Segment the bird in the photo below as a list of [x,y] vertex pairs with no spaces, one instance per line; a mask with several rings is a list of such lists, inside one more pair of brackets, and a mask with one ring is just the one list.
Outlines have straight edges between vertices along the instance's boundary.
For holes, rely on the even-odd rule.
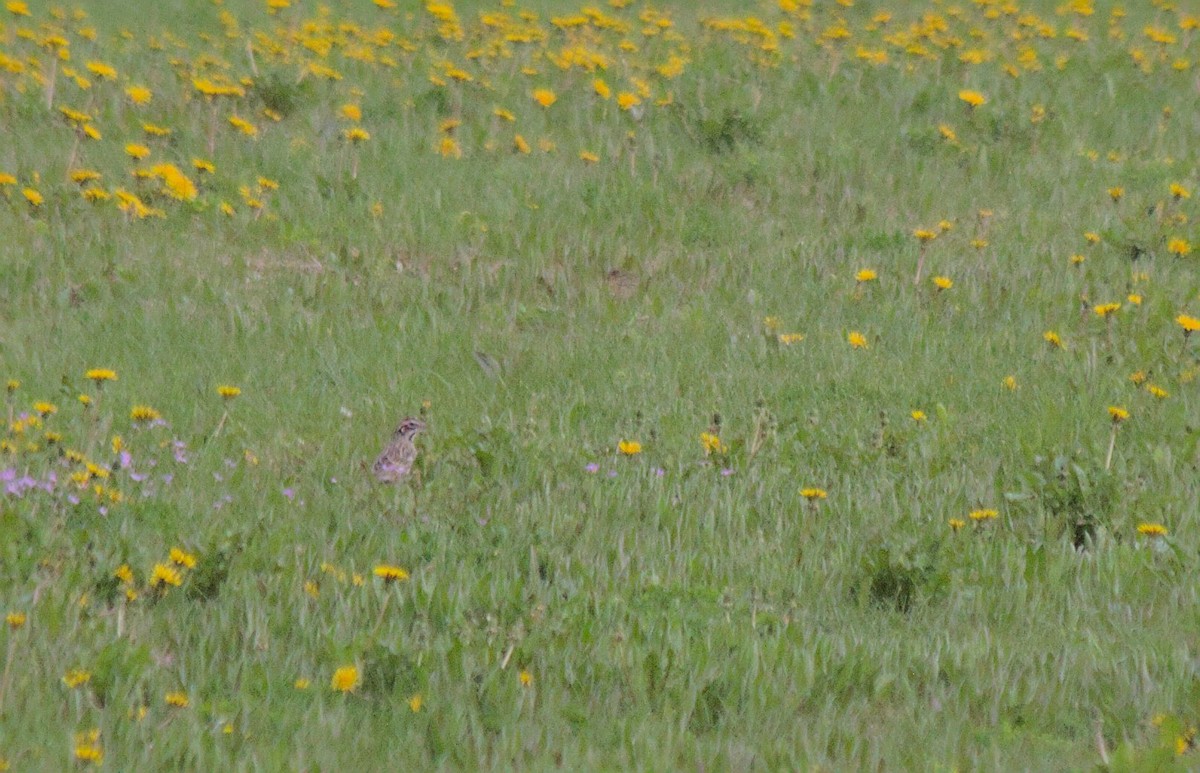
[[408,417],[401,422],[373,465],[373,474],[380,483],[397,483],[404,479],[411,471],[417,456],[417,449],[413,439],[426,428],[425,422],[415,417]]

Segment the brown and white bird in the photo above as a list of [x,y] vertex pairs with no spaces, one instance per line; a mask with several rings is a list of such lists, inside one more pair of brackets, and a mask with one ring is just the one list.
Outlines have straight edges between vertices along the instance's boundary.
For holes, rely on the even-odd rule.
[[397,483],[409,474],[414,464],[417,454],[417,449],[414,442],[415,437],[427,427],[424,421],[414,417],[408,417],[402,421],[373,465],[373,472],[378,481],[385,483]]

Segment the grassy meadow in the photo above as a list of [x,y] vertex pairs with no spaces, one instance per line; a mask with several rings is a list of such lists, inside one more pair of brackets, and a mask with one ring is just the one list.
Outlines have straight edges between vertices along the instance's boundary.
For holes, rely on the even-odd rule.
[[[123,3],[5,0],[0,10],[0,365],[6,428],[0,436],[1,768],[23,770],[681,769],[686,770],[1185,770],[1200,767],[1200,445],[1199,235],[1200,17],[1186,2],[798,0],[700,3],[232,0]],[[369,465],[406,415],[425,418],[417,475],[395,488],[376,484]]]

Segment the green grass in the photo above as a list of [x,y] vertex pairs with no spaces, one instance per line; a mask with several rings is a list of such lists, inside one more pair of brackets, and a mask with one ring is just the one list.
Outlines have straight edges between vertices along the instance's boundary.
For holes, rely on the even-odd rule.
[[[1196,756],[1175,752],[1200,718],[1197,665],[1197,347],[1174,319],[1200,310],[1195,255],[1172,255],[1171,239],[1200,244],[1193,198],[1172,198],[1170,184],[1197,190],[1193,82],[1200,57],[1184,11],[1138,7],[1113,22],[1107,3],[1087,17],[1038,2],[988,20],[985,6],[896,5],[885,26],[871,20],[886,4],[820,5],[768,54],[701,23],[712,16],[753,13],[774,29],[789,17],[775,4],[671,8],[672,33],[647,37],[643,5],[602,10],[629,23],[628,34],[553,26],[568,5],[541,3],[542,43],[509,43],[511,57],[472,57],[497,37],[479,13],[518,9],[460,3],[464,41],[441,40],[427,11],[359,3],[322,16],[305,2],[270,16],[261,2],[139,8],[139,24],[118,8],[87,2],[87,20],[5,15],[0,54],[24,64],[0,71],[0,172],[18,180],[0,189],[0,378],[14,379],[0,472],[57,481],[52,490],[0,495],[0,589],[24,626],[6,629],[0,753],[16,770],[64,769],[96,728],[105,768],[128,769],[542,768],[591,769],[1189,769]],[[400,417],[426,415],[419,479],[395,489],[377,487],[367,468]],[[186,203],[130,176],[129,142],[142,142],[201,186]],[[104,175],[93,187],[133,191],[163,214],[142,219],[82,198],[67,172],[83,167]],[[176,588],[150,588],[151,573],[176,546],[198,558]],[[546,58],[579,41],[609,57],[608,70],[561,69]],[[247,95],[210,107],[192,77],[248,78]],[[58,28],[71,43],[47,108],[45,36]],[[342,104],[360,104],[370,140],[353,149],[342,140]],[[884,42],[929,12],[947,21],[947,32]],[[651,87],[639,118],[614,103],[635,77]],[[78,140],[59,107],[89,112],[102,140]],[[68,448],[112,472],[78,489]],[[341,81],[299,74],[315,55],[322,40]],[[379,27],[413,45],[374,37],[375,64],[347,56]],[[919,286],[916,229],[951,225],[929,244]],[[706,458],[699,434],[716,427],[729,450],[723,459]],[[349,695],[331,690],[333,672],[353,664],[361,681]],[[1110,406],[1128,407],[1109,469]],[[470,71],[473,82],[434,85],[446,62]],[[381,563],[405,567],[410,579],[387,585],[371,573]],[[133,405],[159,410],[166,426],[136,426]],[[153,90],[151,103],[138,108],[123,93],[133,83]],[[653,72],[674,53],[688,62],[674,79]],[[38,400],[58,407],[39,427],[26,421]],[[259,126],[252,140],[225,122],[233,112]],[[1170,394],[1159,399],[1129,380],[1136,370]],[[1110,323],[1080,305],[1122,302]],[[120,376],[99,388],[83,374],[104,366]],[[855,57],[856,46],[889,52],[882,66]],[[89,60],[116,68],[113,83],[85,72]],[[989,99],[972,112],[957,96],[966,87]],[[145,139],[144,121],[172,128],[171,137]],[[841,19],[852,39],[818,42]],[[548,109],[529,98],[541,86],[559,97]],[[462,158],[437,153],[446,135],[456,137]],[[982,65],[959,61],[966,47],[989,52]],[[1151,42],[1147,25],[1171,31],[1174,43]],[[243,395],[223,403],[217,385],[239,385]],[[1139,536],[1143,523],[1163,524],[1166,537]],[[75,688],[62,681],[71,668],[91,675]],[[619,441],[639,440],[642,453],[622,457]],[[112,451],[114,434],[127,446],[130,468]],[[213,161],[211,177],[192,169],[193,156]],[[614,100],[595,96],[595,77],[606,79]],[[799,491],[813,486],[829,497],[809,504]],[[80,90],[63,66],[95,81]]]

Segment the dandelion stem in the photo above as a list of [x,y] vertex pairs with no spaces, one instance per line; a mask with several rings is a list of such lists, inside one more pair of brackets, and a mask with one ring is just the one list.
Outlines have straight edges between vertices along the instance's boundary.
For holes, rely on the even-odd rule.
[[11,631],[7,651],[6,658],[2,676],[0,676],[0,715],[3,715],[4,701],[5,697],[8,691],[10,680],[10,672],[15,650],[15,637],[11,636]]
[[919,250],[919,254],[915,277],[913,282],[914,286],[918,286],[920,284],[926,252],[926,248],[923,242]]
[[223,414],[218,424],[213,433],[214,438],[218,436],[222,430],[224,425],[227,420],[229,415],[227,409]]
[[1110,469],[1112,460],[1114,453],[1118,430],[1118,427],[1115,423],[1112,428],[1109,445],[1106,458],[1105,467],[1106,472]]

